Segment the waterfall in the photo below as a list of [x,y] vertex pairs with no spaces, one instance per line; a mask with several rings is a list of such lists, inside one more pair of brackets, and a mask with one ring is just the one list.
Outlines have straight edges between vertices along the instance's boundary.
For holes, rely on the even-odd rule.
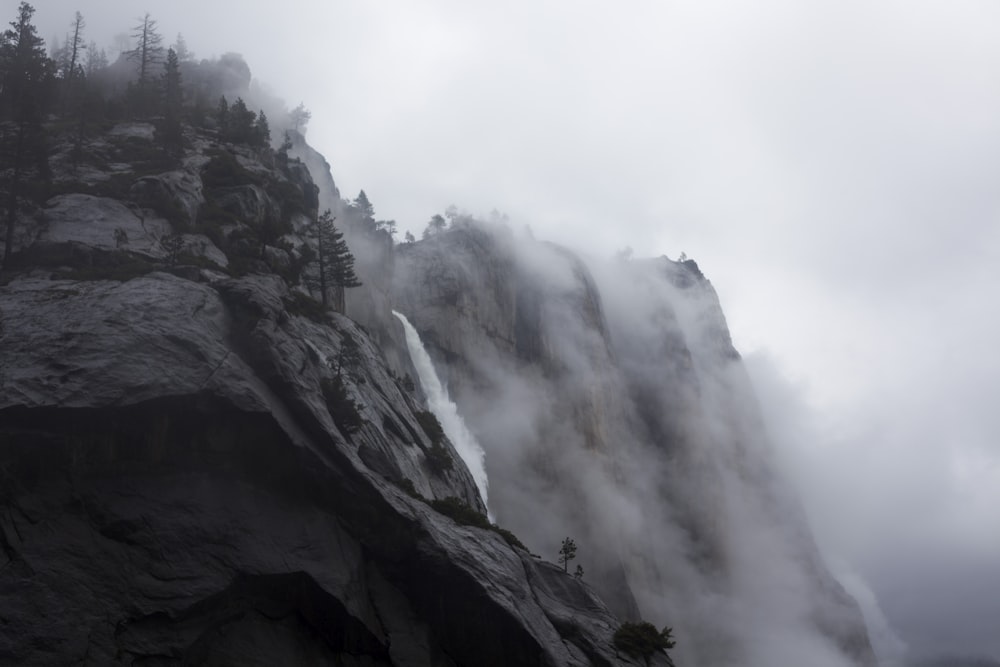
[[473,477],[484,504],[488,506],[488,482],[485,466],[485,452],[467,427],[457,408],[439,379],[429,355],[425,349],[417,331],[401,312],[392,311],[404,327],[407,346],[412,362],[417,372],[419,381],[428,401],[428,407],[440,422],[443,430],[455,448]]

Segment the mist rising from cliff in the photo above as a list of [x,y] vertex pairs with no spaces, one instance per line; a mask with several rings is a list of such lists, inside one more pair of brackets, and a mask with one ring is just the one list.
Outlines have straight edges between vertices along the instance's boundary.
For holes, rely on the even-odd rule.
[[[440,239],[449,272],[436,278],[457,287],[458,311],[468,314],[461,337],[450,336],[447,305],[420,322],[435,329],[434,341],[462,360],[446,369],[453,397],[487,453],[493,508],[499,523],[513,530],[533,551],[554,560],[563,537],[574,537],[586,578],[618,613],[673,627],[679,644],[670,653],[682,664],[733,667],[805,664],[818,667],[848,667],[864,664],[865,630],[856,609],[826,570],[796,500],[774,472],[766,434],[752,390],[729,336],[715,293],[694,266],[662,259],[628,262],[578,259],[563,249],[495,229],[488,238],[459,229],[455,242]],[[513,323],[501,319],[508,310],[517,314]]]
[[439,420],[444,431],[469,470],[477,486],[484,505],[489,509],[488,496],[489,484],[485,467],[485,452],[467,427],[454,402],[449,398],[447,390],[441,382],[417,332],[404,315],[393,310],[393,315],[402,323],[411,360],[417,372],[419,381],[427,398],[429,408]]

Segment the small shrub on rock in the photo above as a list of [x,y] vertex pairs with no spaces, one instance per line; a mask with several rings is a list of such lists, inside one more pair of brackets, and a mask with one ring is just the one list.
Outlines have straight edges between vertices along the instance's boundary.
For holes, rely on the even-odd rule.
[[308,296],[301,293],[293,291],[290,295],[282,300],[286,310],[290,314],[304,317],[313,321],[319,324],[328,324],[330,320],[328,310],[321,304]]
[[328,410],[336,425],[348,436],[356,432],[365,422],[360,414],[358,405],[351,399],[341,377],[336,377],[331,379],[323,379],[321,386]]
[[461,499],[451,496],[446,498],[430,500],[429,504],[432,508],[450,518],[460,525],[466,525],[493,531],[502,537],[510,546],[527,551],[527,549],[513,533],[495,524],[491,523],[487,517],[471,507]]
[[431,441],[432,445],[440,444],[444,439],[445,435],[441,424],[433,413],[429,411],[418,411],[414,414],[418,422]]
[[446,447],[439,443],[435,443],[430,449],[425,452],[426,459],[433,472],[439,474],[453,469],[454,465],[452,458]]
[[434,414],[429,411],[418,411],[414,413],[418,422],[431,441],[431,446],[425,453],[427,461],[433,472],[439,474],[452,469],[454,464],[450,453],[444,444],[445,434],[440,423]]
[[479,512],[457,497],[450,496],[443,499],[435,499],[430,502],[430,506],[437,511],[452,519],[457,523],[461,525],[467,525],[485,529],[491,529],[491,525],[487,517]]
[[524,545],[512,532],[493,523],[491,529],[502,537],[510,546],[527,551],[527,549]]
[[650,622],[641,621],[637,623],[626,622],[616,631],[613,637],[614,646],[633,658],[642,658],[647,666],[650,659],[657,651],[664,651],[675,646],[675,642],[672,638],[672,628],[664,627],[662,631],[658,631]]
[[251,184],[259,184],[260,179],[243,167],[231,152],[223,150],[214,151],[211,159],[202,170],[203,185],[207,188],[232,187]]

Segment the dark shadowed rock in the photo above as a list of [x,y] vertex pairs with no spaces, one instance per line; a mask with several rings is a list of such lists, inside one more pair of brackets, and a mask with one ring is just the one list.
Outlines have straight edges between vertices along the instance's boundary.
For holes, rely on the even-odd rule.
[[197,222],[199,209],[204,202],[201,179],[195,171],[178,170],[139,178],[131,186],[130,193],[139,203],[149,208],[165,213],[168,209],[176,224],[189,227]]

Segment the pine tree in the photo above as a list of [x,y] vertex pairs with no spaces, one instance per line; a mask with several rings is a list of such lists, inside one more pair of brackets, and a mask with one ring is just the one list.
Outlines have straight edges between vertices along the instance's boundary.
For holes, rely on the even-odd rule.
[[359,194],[352,204],[352,208],[359,220],[369,226],[373,227],[375,223],[374,213],[374,209],[365,192],[362,189]]
[[69,56],[69,62],[68,71],[66,75],[68,81],[72,82],[78,75],[78,68],[81,62],[82,51],[86,48],[83,39],[83,31],[86,25],[81,13],[77,11],[71,26],[72,30],[72,34],[69,38],[66,46]]
[[336,379],[340,380],[345,369],[353,376],[353,371],[360,362],[362,358],[360,349],[352,336],[348,333],[344,331],[341,341],[341,346],[338,352],[336,360],[335,375]]
[[146,84],[151,81],[154,66],[161,61],[163,55],[162,38],[157,29],[157,22],[151,18],[150,14],[146,13],[139,24],[133,28],[132,36],[135,45],[133,49],[126,53],[126,57],[136,63],[140,85]]
[[242,98],[238,97],[228,110],[228,125],[227,130],[224,134],[225,139],[234,143],[240,143],[256,145],[256,136],[255,126],[258,120],[257,114],[250,110]]
[[157,29],[157,22],[151,18],[150,14],[146,13],[139,24],[133,28],[132,37],[136,46],[125,54],[127,58],[136,63],[138,78],[135,90],[137,108],[141,114],[149,114],[155,106],[155,94],[153,78],[154,67],[162,61],[163,55],[162,38]]
[[183,63],[194,59],[194,54],[190,51],[182,34],[178,33],[175,44],[172,46],[177,56],[179,62]]
[[225,96],[221,96],[217,108],[216,117],[220,139],[221,138],[225,139],[229,135],[230,117],[230,108],[227,100]]
[[294,131],[305,134],[306,126],[311,118],[311,113],[306,108],[304,103],[300,103],[296,108],[289,112],[288,123]]
[[62,51],[61,59],[57,61],[61,75],[60,113],[65,116],[73,110],[78,111],[75,115],[79,121],[82,117],[82,110],[85,95],[82,89],[85,74],[82,62],[83,58],[83,53],[86,49],[83,36],[85,26],[85,22],[81,13],[77,11],[71,26],[71,32],[66,38]]
[[291,139],[290,133],[287,129],[284,133],[282,142],[277,150],[275,154],[276,158],[276,163],[279,169],[281,169],[288,176],[289,152],[293,147]]
[[165,71],[163,77],[164,81],[165,101],[164,107],[165,115],[162,139],[168,147],[179,148],[182,144],[182,138],[181,117],[183,101],[182,96],[181,77],[178,56],[172,47],[167,53],[167,57],[164,67]]
[[262,109],[257,116],[254,126],[254,145],[265,148],[270,146],[270,130],[268,121]]
[[22,2],[19,7],[17,18],[10,23],[11,27],[0,36],[0,114],[3,118],[17,121],[39,114],[44,96],[44,82],[48,66],[43,40],[38,36],[36,28],[31,22],[35,10],[28,2]]
[[422,237],[426,239],[434,235],[442,232],[446,228],[447,223],[444,217],[439,214],[435,214],[430,220],[423,233]]
[[17,17],[0,37],[0,119],[9,120],[11,124],[0,136],[0,157],[5,165],[9,165],[6,175],[6,191],[7,199],[5,207],[6,227],[3,267],[7,269],[12,252],[18,208],[32,161],[35,161],[39,172],[47,173],[47,157],[41,123],[48,102],[47,83],[49,76],[49,63],[45,53],[44,43],[31,21],[35,10],[28,2],[22,2],[19,7]]
[[306,280],[310,287],[320,291],[323,306],[330,306],[329,294],[332,289],[334,296],[334,309],[344,313],[344,289],[362,286],[354,271],[354,259],[341,232],[336,229],[331,211],[327,209],[313,223],[313,235],[317,243],[316,261],[317,267],[317,274],[315,278]]
[[559,556],[558,563],[564,566],[564,571],[568,572],[568,563],[576,558],[577,547],[574,540],[568,537],[564,539],[564,540],[559,551]]

